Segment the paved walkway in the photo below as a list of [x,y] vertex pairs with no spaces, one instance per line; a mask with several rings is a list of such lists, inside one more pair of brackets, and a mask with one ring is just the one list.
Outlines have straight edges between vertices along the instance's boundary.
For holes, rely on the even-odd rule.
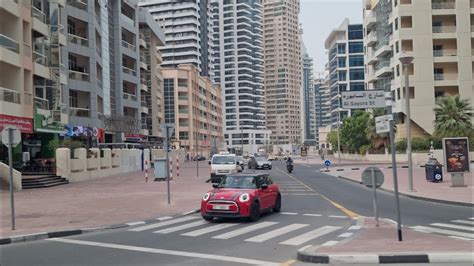
[[199,208],[202,195],[211,188],[210,184],[203,182],[208,179],[210,171],[206,161],[200,163],[199,178],[196,174],[196,162],[189,162],[180,164],[180,177],[176,177],[176,168],[173,172],[174,179],[171,183],[171,204],[167,205],[167,189],[166,182],[153,182],[153,170],[148,183],[145,183],[145,177],[144,172],[136,172],[90,181],[69,184],[56,187],[16,191],[15,195],[16,225],[17,230],[11,231],[9,191],[0,191],[1,205],[2,210],[1,217],[0,238],[21,235],[62,230],[98,227],[182,213]]

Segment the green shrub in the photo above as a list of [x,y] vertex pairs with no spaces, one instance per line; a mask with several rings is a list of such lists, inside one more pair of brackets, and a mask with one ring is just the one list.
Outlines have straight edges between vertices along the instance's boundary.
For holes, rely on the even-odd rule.
[[407,145],[407,141],[406,138],[402,139],[401,139],[396,142],[396,150],[399,154],[400,153],[406,152]]
[[431,144],[431,139],[427,137],[417,137],[412,139],[412,151],[421,151],[426,152],[424,151],[429,151]]
[[359,149],[359,154],[362,155],[366,155],[366,153],[373,147],[369,144],[365,144],[367,145],[362,145]]

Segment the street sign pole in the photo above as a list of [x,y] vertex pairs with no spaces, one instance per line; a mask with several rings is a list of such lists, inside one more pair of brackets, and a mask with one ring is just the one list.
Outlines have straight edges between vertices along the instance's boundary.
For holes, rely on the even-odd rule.
[[374,170],[374,168],[371,168],[371,177],[372,181],[373,195],[373,200],[374,214],[376,222],[376,227],[379,227],[379,220],[378,215],[377,202],[376,185],[375,175]]
[[10,195],[11,216],[12,231],[13,230],[15,230],[15,218],[14,199],[13,178],[13,158],[12,154],[13,144],[13,136],[14,128],[8,128],[8,137],[9,135],[8,142],[8,149],[9,165],[10,185],[9,183]]

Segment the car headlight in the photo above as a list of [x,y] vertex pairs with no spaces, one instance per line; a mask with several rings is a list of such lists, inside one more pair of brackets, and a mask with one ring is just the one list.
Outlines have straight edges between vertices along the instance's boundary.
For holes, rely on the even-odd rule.
[[245,202],[249,201],[250,197],[248,193],[244,193],[239,196],[239,201],[241,202]]
[[208,192],[209,193],[205,193],[202,199],[203,201],[207,201],[210,197],[210,193]]

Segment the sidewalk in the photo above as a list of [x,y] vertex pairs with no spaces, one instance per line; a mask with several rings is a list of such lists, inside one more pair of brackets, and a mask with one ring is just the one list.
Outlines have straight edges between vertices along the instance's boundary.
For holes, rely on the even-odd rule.
[[148,183],[145,183],[145,172],[134,172],[95,180],[69,184],[55,187],[15,191],[16,230],[11,230],[10,196],[8,190],[0,191],[2,213],[1,219],[0,238],[36,233],[106,226],[183,213],[199,208],[202,195],[211,188],[210,184],[203,182],[209,178],[209,167],[206,162],[200,162],[199,177],[196,176],[196,162],[180,163],[180,176],[176,177],[176,169],[173,170],[174,180],[170,182],[171,192],[171,204],[167,205],[167,185],[165,181],[153,182],[153,169],[149,170],[150,175]]
[[432,262],[447,263],[446,265],[453,263],[473,263],[473,245],[470,241],[459,240],[437,235],[417,232],[410,229],[403,228],[403,241],[399,242],[397,236],[397,232],[395,224],[385,220],[380,220],[380,226],[376,227],[374,218],[359,218],[363,219],[362,226],[359,230],[355,225],[354,236],[344,241],[340,241],[336,244],[332,246],[312,246],[298,252],[298,259],[307,262],[331,263],[344,262],[360,263],[360,265],[366,265],[373,264],[378,265],[383,261],[387,262],[387,260],[416,263],[419,262]]

